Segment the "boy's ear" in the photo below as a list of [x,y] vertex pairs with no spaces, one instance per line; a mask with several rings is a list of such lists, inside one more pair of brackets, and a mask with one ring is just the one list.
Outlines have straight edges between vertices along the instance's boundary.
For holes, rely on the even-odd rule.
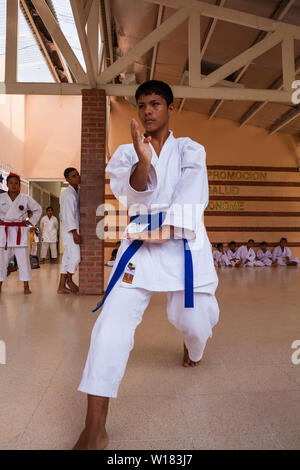
[[168,108],[168,111],[173,112],[175,108],[175,104],[173,103],[171,103]]

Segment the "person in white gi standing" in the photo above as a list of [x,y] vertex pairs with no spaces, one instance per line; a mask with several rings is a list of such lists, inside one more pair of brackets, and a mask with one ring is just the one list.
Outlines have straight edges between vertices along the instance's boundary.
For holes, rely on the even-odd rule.
[[280,241],[278,246],[274,248],[272,255],[273,261],[276,265],[281,266],[295,266],[299,263],[299,259],[297,258],[292,257],[292,255],[291,251],[289,247],[287,247],[287,240],[284,236]]
[[64,247],[64,252],[62,262],[60,281],[57,293],[62,294],[77,293],[79,290],[78,286],[73,282],[72,277],[75,273],[80,262],[80,251],[81,237],[79,233],[80,209],[79,210],[80,194],[79,190],[80,180],[80,176],[78,172],[75,168],[67,168],[64,172],[64,176],[69,185],[62,193],[60,197],[60,216],[62,224],[62,240]]
[[53,209],[50,205],[46,210],[46,215],[42,218],[40,223],[40,227],[42,234],[42,244],[40,257],[41,257],[40,263],[41,261],[42,265],[45,261],[49,249],[50,247],[52,261],[55,263],[57,262],[57,242],[58,226],[58,222],[57,218],[53,214]]
[[8,193],[0,193],[0,293],[2,288],[2,284],[5,280],[7,276],[7,269],[10,253],[12,248],[16,257],[19,270],[19,279],[24,282],[24,294],[32,294],[29,286],[29,282],[32,278],[29,254],[29,222],[26,222],[27,215],[27,211],[32,211],[31,224],[35,226],[38,222],[42,213],[42,208],[37,202],[27,195],[20,193],[20,179],[18,175],[10,174],[7,178]]
[[[118,199],[126,197],[130,216],[165,211],[162,227],[146,232],[138,231],[143,227],[132,221],[126,229],[111,275],[111,280],[125,252],[137,242],[144,240],[108,296],[92,332],[90,349],[79,390],[88,394],[88,405],[86,425],[74,449],[104,449],[109,439],[105,429],[109,398],[117,397],[118,389],[124,373],[130,352],[133,347],[135,329],[140,322],[154,291],[166,291],[168,296],[167,312],[169,321],[182,332],[184,341],[183,367],[194,367],[200,363],[206,344],[219,317],[219,309],[215,294],[218,280],[212,256],[212,252],[203,221],[204,210],[208,203],[208,186],[205,148],[188,138],[175,138],[169,128],[169,117],[174,109],[172,90],[168,85],[159,81],[150,81],[143,84],[137,89],[136,96],[139,117],[145,130],[144,138],[140,137],[136,120],[131,121],[132,144],[120,146],[110,160],[106,170],[109,176],[112,191]],[[194,309],[186,307],[185,298],[186,290],[184,238],[188,239],[192,264]]]

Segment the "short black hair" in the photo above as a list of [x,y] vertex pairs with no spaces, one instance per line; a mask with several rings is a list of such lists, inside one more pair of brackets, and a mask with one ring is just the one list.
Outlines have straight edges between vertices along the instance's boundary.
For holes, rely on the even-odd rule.
[[170,86],[166,83],[162,81],[156,80],[150,80],[141,84],[137,89],[135,95],[136,103],[141,95],[146,95],[156,94],[163,97],[165,100],[168,106],[174,102],[174,98],[173,93]]
[[287,238],[283,237],[280,239],[280,242],[285,240],[287,243]]
[[235,244],[236,246],[236,242],[234,241],[232,241],[227,244],[230,245]]
[[65,168],[64,175],[65,179],[67,179],[68,178],[70,173],[75,170],[76,171],[77,171],[76,168],[70,167],[66,169]]
[[50,206],[48,208],[47,206],[46,212],[50,209],[52,209],[53,212],[53,208],[54,207]]
[[263,240],[260,244],[262,247],[262,245],[266,245],[268,244],[264,241]]
[[6,180],[8,183],[9,179],[14,178],[18,179],[19,183],[21,183],[21,180],[19,175],[12,173],[11,173],[7,176]]
[[248,243],[252,242],[255,243],[253,239],[249,239],[248,242]]
[[224,245],[222,244],[224,243],[217,243],[216,246],[216,248],[218,248]]

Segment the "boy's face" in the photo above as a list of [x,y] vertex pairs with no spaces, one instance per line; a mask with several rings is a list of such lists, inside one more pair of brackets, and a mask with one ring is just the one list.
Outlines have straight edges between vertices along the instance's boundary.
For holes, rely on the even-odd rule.
[[234,244],[229,244],[229,249],[233,252],[235,252],[236,248],[236,245]]
[[66,179],[69,183],[69,184],[74,185],[79,185],[80,183],[80,176],[77,170],[72,170],[74,171],[71,171]]
[[287,243],[286,240],[282,240],[280,241],[280,245],[283,249],[285,247]]
[[9,180],[7,182],[7,186],[9,191],[14,193],[19,191],[20,183],[18,179],[19,178],[11,177],[13,178],[9,178]]
[[254,247],[254,243],[252,241],[248,241],[250,242],[247,242],[247,248],[249,249]]
[[149,95],[140,95],[137,102],[138,108],[138,112],[139,118],[142,124],[145,129],[146,133],[153,133],[168,125],[170,115],[174,108],[174,106],[172,103],[168,108],[166,101],[162,96],[155,94]]
[[267,251],[267,246],[265,245],[261,245],[261,248],[264,253]]
[[53,214],[53,210],[52,209],[48,209],[47,212],[48,217],[51,218]]

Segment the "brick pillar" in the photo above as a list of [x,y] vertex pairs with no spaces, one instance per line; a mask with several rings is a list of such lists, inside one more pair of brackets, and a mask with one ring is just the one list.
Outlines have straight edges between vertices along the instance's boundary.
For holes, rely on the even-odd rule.
[[105,153],[106,131],[106,98],[104,90],[93,89],[82,91],[82,129],[81,152],[80,223],[80,231],[83,241],[81,248],[81,262],[79,270],[79,285],[81,294],[103,294],[104,284],[104,240],[100,240],[96,235],[96,226],[99,221],[99,217],[96,217],[96,210],[99,205],[104,203],[105,185]]

